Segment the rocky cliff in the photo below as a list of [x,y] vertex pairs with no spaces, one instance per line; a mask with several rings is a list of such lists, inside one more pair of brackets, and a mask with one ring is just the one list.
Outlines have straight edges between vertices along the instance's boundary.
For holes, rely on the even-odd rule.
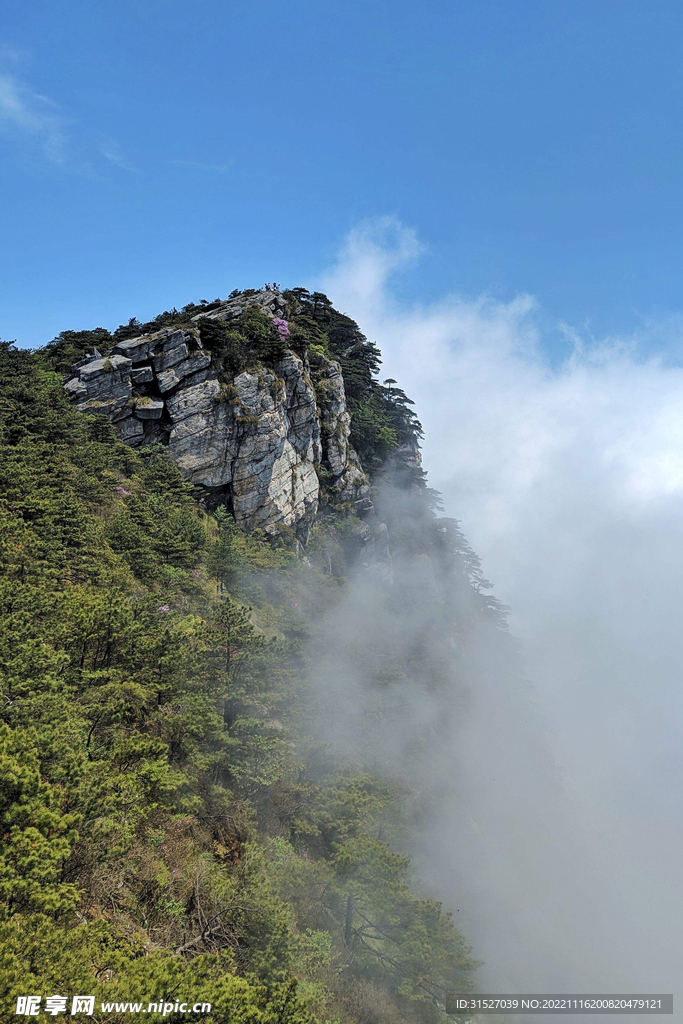
[[[355,324],[320,294],[270,289],[165,311],[147,324],[64,332],[36,352],[0,343],[0,596],[4,630],[0,639],[0,809],[6,841],[0,845],[0,963],[0,1005],[15,1006],[31,976],[35,991],[90,992],[98,1005],[176,989],[211,1003],[213,1024],[259,1021],[283,1024],[437,1024],[448,996],[474,966],[464,939],[438,904],[413,890],[405,850],[422,842],[459,764],[450,757],[453,717],[468,705],[477,670],[460,681],[471,623],[483,599],[477,591],[459,599],[476,559],[461,543],[456,527],[432,516],[433,497],[420,482],[417,422],[396,382],[379,380],[380,353]],[[300,542],[316,514],[305,554]]]
[[[185,479],[225,496],[239,527],[275,533],[290,527],[304,543],[321,502],[321,479],[325,495],[362,513],[369,511],[369,480],[350,441],[351,421],[340,362],[326,355],[321,346],[297,342],[290,332],[287,300],[277,287],[268,287],[257,292],[237,293],[224,302],[215,302],[183,323],[117,341],[105,356],[96,350],[73,365],[65,386],[80,411],[107,416],[123,442],[134,447],[157,443],[168,445]],[[221,348],[207,344],[206,338],[215,338],[206,325],[219,325],[229,342],[231,325],[239,325],[247,314],[257,317],[256,323],[269,344],[246,360],[247,366],[230,367]]]

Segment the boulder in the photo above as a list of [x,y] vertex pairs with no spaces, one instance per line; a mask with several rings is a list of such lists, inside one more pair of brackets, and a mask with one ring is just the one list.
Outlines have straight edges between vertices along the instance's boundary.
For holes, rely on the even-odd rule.
[[87,382],[93,381],[97,378],[104,376],[109,377],[111,374],[120,373],[126,374],[130,377],[131,360],[121,355],[114,354],[109,356],[97,358],[89,360],[86,364],[81,366],[78,372],[81,380]]
[[132,363],[136,364],[150,361],[161,350],[169,350],[184,344],[191,348],[200,347],[199,333],[196,328],[188,327],[183,328],[167,327],[159,331],[118,342],[111,350],[111,354],[119,354],[131,359]]
[[159,390],[162,394],[176,388],[181,381],[206,368],[211,364],[211,356],[206,350],[198,350],[189,355],[189,357],[168,368],[157,373],[157,383]]
[[176,334],[170,337],[158,353],[153,358],[153,365],[157,375],[162,371],[167,369],[188,358],[189,352],[188,346],[181,331]]
[[92,357],[78,366],[75,376],[66,382],[65,386],[69,394],[78,401],[78,411],[111,416],[126,406],[131,397],[132,389],[130,373],[131,360],[123,356],[115,354],[107,357]]
[[134,446],[140,445],[144,438],[144,427],[142,421],[131,415],[117,423],[117,431],[121,440],[125,443]]
[[164,408],[164,401],[144,397],[135,399],[135,416],[141,420],[155,420],[161,418]]
[[67,381],[65,385],[65,388],[70,398],[82,399],[87,397],[87,388],[85,382],[81,381],[80,377],[76,376]]
[[112,349],[112,354],[120,354],[130,359],[132,363],[140,363],[150,358],[150,350],[153,350],[157,335],[148,335],[130,339],[117,343]]
[[151,383],[154,375],[151,366],[144,366],[137,368],[133,368],[131,371],[131,379],[133,383],[138,385],[140,384]]

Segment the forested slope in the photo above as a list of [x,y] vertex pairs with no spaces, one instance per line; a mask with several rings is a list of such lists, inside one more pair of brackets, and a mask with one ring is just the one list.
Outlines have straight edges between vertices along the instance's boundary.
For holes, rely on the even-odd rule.
[[[121,443],[108,420],[76,412],[63,389],[63,372],[95,342],[104,351],[117,339],[101,331],[65,334],[36,354],[0,347],[0,537],[2,564],[0,780],[0,1003],[2,1019],[13,1018],[16,998],[24,993],[96,995],[94,1020],[132,1019],[98,1009],[102,1000],[211,1002],[213,1022],[378,1022],[439,1020],[448,991],[463,988],[473,963],[467,943],[438,904],[419,895],[405,855],[402,789],[355,757],[340,760],[308,726],[316,699],[310,685],[316,649],[316,622],[328,617],[347,590],[359,548],[356,512],[324,492],[304,556],[291,536],[240,531],[218,496],[184,482],[167,448],[160,444],[133,449]],[[413,503],[409,521],[390,523],[396,550],[417,548],[430,533],[465,582],[471,615],[500,616],[480,584],[476,562],[452,524],[440,525],[416,463],[391,457],[414,444],[419,428],[395,382],[378,383],[379,352],[323,298],[298,291],[301,312],[290,323],[301,343],[341,360],[351,415],[351,438],[373,483],[382,466]],[[239,331],[213,337],[239,365],[239,345],[249,343]],[[173,311],[145,329],[184,315]],[[135,324],[118,332],[129,337],[142,329]]]

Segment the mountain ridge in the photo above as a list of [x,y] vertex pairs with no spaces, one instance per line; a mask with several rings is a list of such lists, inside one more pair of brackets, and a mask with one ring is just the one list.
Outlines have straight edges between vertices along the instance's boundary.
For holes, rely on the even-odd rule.
[[[194,306],[116,331],[66,332],[34,354],[1,344],[0,403],[0,602],[7,627],[0,641],[0,815],[6,841],[0,856],[0,1001],[8,1006],[23,992],[93,992],[101,999],[129,1000],[182,991],[214,1005],[207,1022],[259,1024],[439,1022],[449,992],[463,987],[475,964],[464,937],[438,903],[423,894],[406,857],[406,780],[385,772],[349,744],[341,757],[311,723],[335,711],[319,688],[317,643],[331,654],[340,641],[355,659],[357,633],[334,624],[358,577],[370,583],[364,600],[377,616],[378,633],[363,655],[377,729],[395,732],[393,690],[443,691],[434,708],[443,730],[454,707],[450,668],[462,659],[449,633],[476,618],[498,629],[501,614],[455,522],[436,518],[419,460],[419,424],[395,381],[378,382],[379,352],[324,296],[299,289],[281,293],[288,305],[265,313],[250,301],[227,321],[214,319],[221,303]],[[296,429],[297,403],[271,396],[267,374],[287,360],[314,399],[320,454],[309,461],[318,485],[315,513],[306,508],[294,527],[283,521],[237,521],[232,467],[229,488],[199,484],[162,436],[148,432],[149,444],[123,444],[116,424],[139,418],[138,408],[118,419],[131,397],[182,396],[184,376],[161,393],[158,379],[190,357],[182,348],[190,331],[210,357],[218,408],[229,406],[237,378],[273,401],[236,436],[253,441],[264,421]],[[355,449],[367,492],[347,497],[339,485],[343,443]],[[403,653],[398,662],[381,627],[381,615],[393,615]],[[433,612],[429,633],[410,635],[416,601]],[[411,765],[430,752],[428,732],[411,754]],[[147,346],[139,363],[122,353]],[[102,398],[88,394],[88,368]],[[168,352],[180,348],[181,358],[168,366]],[[331,639],[314,641],[323,622]],[[266,486],[260,508],[273,506]],[[423,583],[410,583],[416,565]]]

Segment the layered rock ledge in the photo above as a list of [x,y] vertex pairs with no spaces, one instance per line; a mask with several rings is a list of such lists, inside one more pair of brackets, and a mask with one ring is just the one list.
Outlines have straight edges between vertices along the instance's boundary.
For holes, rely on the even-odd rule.
[[[223,491],[239,526],[246,530],[260,528],[272,534],[288,527],[304,542],[319,507],[321,469],[325,471],[326,486],[339,502],[366,502],[370,483],[349,440],[351,419],[347,407],[343,377],[338,362],[317,354],[313,358],[317,387],[313,386],[309,357],[287,349],[270,366],[254,365],[226,382],[210,351],[203,346],[197,321],[204,318],[228,321],[243,314],[246,302],[241,297],[227,301],[185,326],[168,328],[117,343],[105,357],[98,352],[74,365],[64,386],[81,412],[107,416],[123,442],[134,447],[160,443],[169,447],[184,479],[213,491]],[[276,289],[253,294],[247,301],[278,323],[284,311],[282,296]]]

